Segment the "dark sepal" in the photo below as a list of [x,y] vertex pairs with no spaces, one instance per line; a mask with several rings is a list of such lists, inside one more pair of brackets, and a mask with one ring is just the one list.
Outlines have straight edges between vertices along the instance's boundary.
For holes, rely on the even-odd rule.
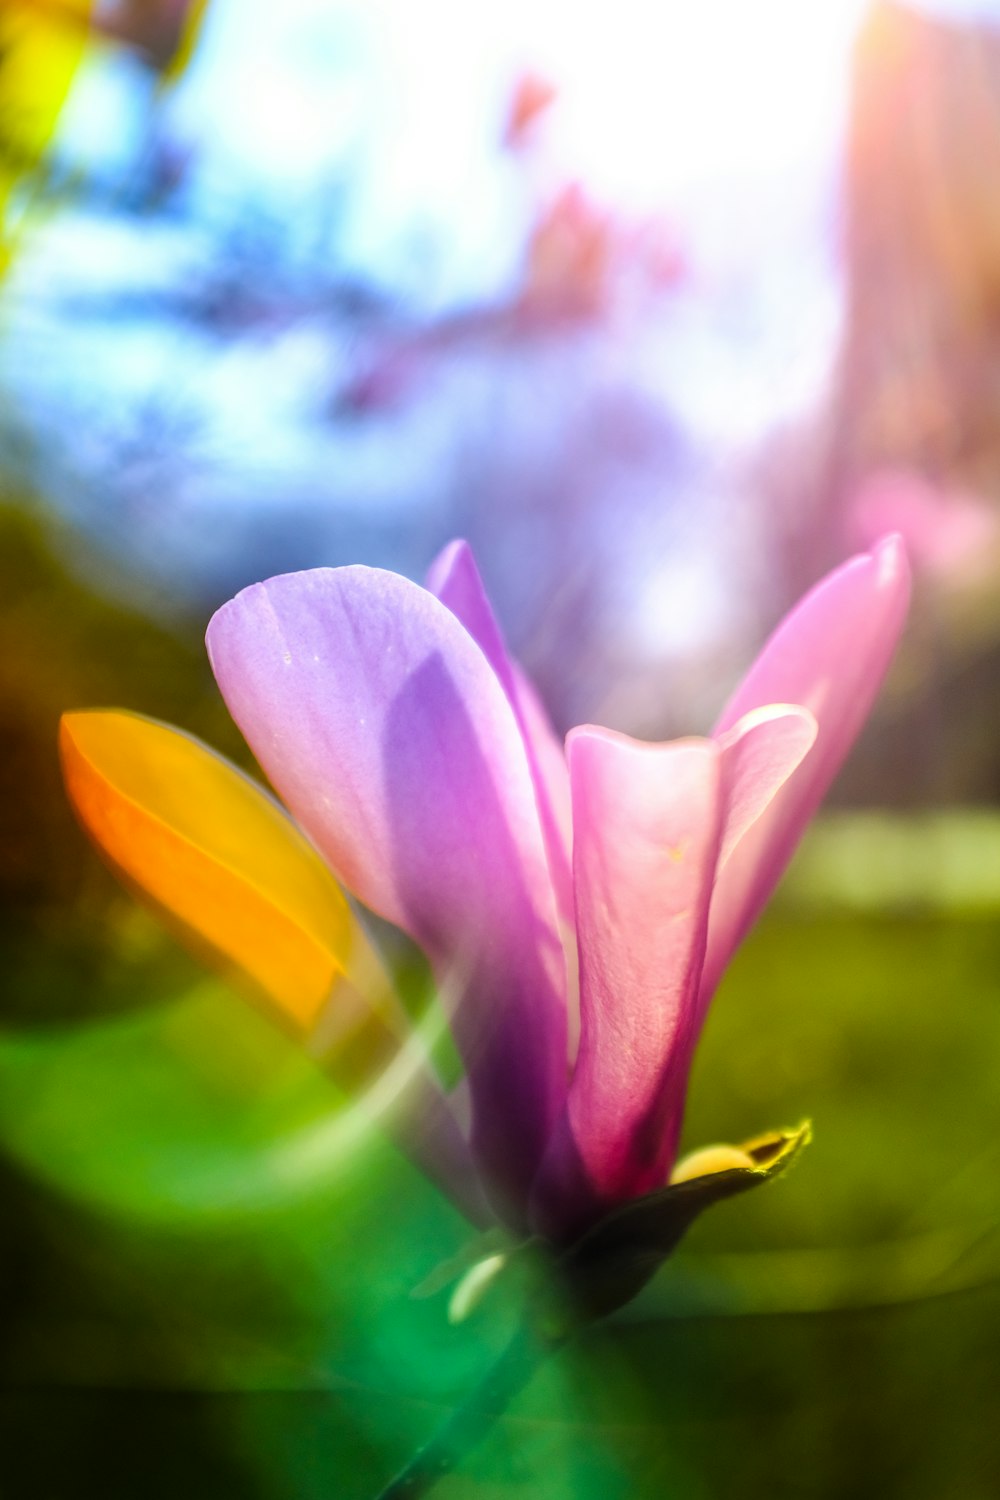
[[559,1258],[558,1267],[570,1295],[574,1317],[588,1323],[632,1301],[673,1251],[695,1219],[710,1205],[771,1180],[784,1172],[811,1138],[811,1124],[807,1121],[794,1130],[773,1132],[753,1139],[736,1148],[753,1163],[708,1171],[616,1207],[594,1225]]

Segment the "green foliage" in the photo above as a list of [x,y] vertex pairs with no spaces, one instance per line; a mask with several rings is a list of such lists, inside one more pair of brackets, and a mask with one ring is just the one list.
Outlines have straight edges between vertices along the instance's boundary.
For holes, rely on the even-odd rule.
[[[684,1496],[987,1496],[1000,1474],[995,1426],[1000,1249],[994,1090],[1000,1056],[1000,933],[993,922],[949,916],[825,918],[786,909],[752,939],[721,996],[700,1056],[688,1136],[692,1147],[811,1107],[821,1128],[804,1166],[765,1194],[747,1194],[699,1220],[677,1255],[630,1308],[582,1337],[541,1372],[441,1497],[501,1494]],[[206,985],[171,1004],[78,1027],[10,1036],[0,1049],[0,1129],[24,1205],[13,1242],[41,1247],[29,1293],[9,1308],[5,1378],[32,1383],[38,1394],[15,1401],[9,1448],[28,1496],[39,1456],[24,1440],[55,1398],[85,1460],[86,1442],[68,1384],[100,1427],[104,1411],[136,1409],[144,1440],[181,1442],[209,1485],[232,1469],[234,1492],[274,1497],[369,1496],[428,1434],[503,1347],[518,1310],[500,1284],[464,1324],[448,1323],[448,1293],[412,1295],[468,1233],[422,1180],[369,1133],[351,1134],[350,1113],[292,1046],[220,986]],[[139,1471],[125,1419],[117,1445],[94,1456],[77,1492],[126,1497]],[[104,1387],[146,1390],[146,1397],[99,1395]]]

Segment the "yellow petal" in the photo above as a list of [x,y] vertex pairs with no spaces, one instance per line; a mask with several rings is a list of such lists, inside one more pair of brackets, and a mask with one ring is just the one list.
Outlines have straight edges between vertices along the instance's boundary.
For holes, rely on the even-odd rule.
[[246,973],[287,1016],[305,1028],[314,1023],[338,976],[370,961],[367,944],[346,899],[323,862],[276,802],[245,775],[192,737],[141,716],[115,711],[73,712],[62,717],[60,740],[64,774],[69,794],[83,825],[121,874],[195,935]]
[[704,1185],[707,1178],[736,1172],[742,1175],[733,1181],[748,1186],[778,1175],[790,1165],[812,1138],[811,1121],[804,1121],[795,1129],[769,1132],[738,1145],[718,1144],[698,1149],[679,1160],[671,1173],[670,1188],[686,1183],[700,1182]]
[[670,1184],[674,1185],[700,1177],[736,1169],[753,1169],[754,1161],[743,1149],[730,1145],[721,1144],[701,1148],[687,1155],[676,1164],[670,1176]]

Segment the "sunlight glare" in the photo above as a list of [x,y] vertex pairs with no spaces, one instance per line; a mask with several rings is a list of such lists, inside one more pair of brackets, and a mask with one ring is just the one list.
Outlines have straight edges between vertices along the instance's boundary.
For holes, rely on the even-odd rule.
[[523,35],[534,49],[533,59],[559,86],[558,129],[567,158],[575,162],[591,189],[653,208],[664,196],[718,175],[772,170],[828,147],[842,114],[848,50],[865,7],[864,0],[761,0],[750,7],[744,0],[703,0],[697,7],[675,0],[629,0],[584,10],[566,0],[551,0],[544,6],[524,4]]

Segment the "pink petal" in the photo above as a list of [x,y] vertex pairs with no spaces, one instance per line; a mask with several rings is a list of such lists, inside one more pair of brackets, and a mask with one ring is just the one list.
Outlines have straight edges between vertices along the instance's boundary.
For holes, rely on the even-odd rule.
[[727,801],[719,864],[720,875],[743,838],[771,804],[775,796],[812,749],[818,734],[817,720],[807,709],[792,704],[770,704],[746,714],[731,728],[715,737],[723,750]]
[[469,545],[461,539],[449,543],[430,566],[426,587],[459,619],[487,657],[511,705],[526,747],[548,855],[554,890],[562,918],[571,926],[573,913],[570,862],[571,819],[569,781],[564,750],[528,677],[509,654]]
[[816,586],[777,629],[727,706],[714,732],[721,737],[745,714],[772,702],[800,704],[814,715],[818,725],[817,741],[803,764],[734,847],[720,876],[713,899],[703,987],[710,996],[733,952],[769,898],[808,823],[840,767],[871,708],[903,628],[909,601],[909,570],[901,541],[891,536],[871,553],[855,557]]
[[708,999],[701,987],[701,969],[716,872],[810,750],[816,734],[816,722],[805,709],[773,705],[749,714],[718,740],[646,746],[605,730],[585,729],[569,736],[575,828],[574,874],[580,944],[582,1037],[564,1122],[545,1161],[534,1196],[538,1226],[559,1236],[572,1231],[602,1206],[660,1187],[667,1179],[681,1127],[688,1070]]
[[[720,737],[723,823],[708,918],[709,942],[719,890],[729,859],[812,749],[817,735],[817,722],[807,710],[790,705],[770,705],[745,715],[733,728]],[[676,1156],[685,1111],[688,1076],[695,1049],[713,992],[701,979],[696,997],[692,998],[684,1024],[672,1044],[664,1064],[667,1082],[663,1122],[662,1154],[668,1168]]]
[[502,1213],[516,1221],[565,1091],[564,961],[533,786],[518,726],[496,677],[479,649],[453,615],[430,594],[397,575],[358,566],[281,576],[246,590],[214,615],[207,644],[221,692],[264,770],[299,822],[349,889],[380,915],[404,928],[429,954],[444,990],[459,994],[453,1029],[467,1069],[473,1107],[472,1144]]
[[574,876],[580,956],[581,1039],[565,1115],[544,1164],[534,1197],[536,1220],[545,1233],[568,1234],[598,1208],[664,1184],[673,1148],[666,1128],[674,1100],[674,1059],[688,1054],[687,1036],[695,1022],[710,895],[719,848],[723,815],[722,748],[707,739],[648,746],[606,730],[588,727],[571,732],[568,744],[574,820]]

